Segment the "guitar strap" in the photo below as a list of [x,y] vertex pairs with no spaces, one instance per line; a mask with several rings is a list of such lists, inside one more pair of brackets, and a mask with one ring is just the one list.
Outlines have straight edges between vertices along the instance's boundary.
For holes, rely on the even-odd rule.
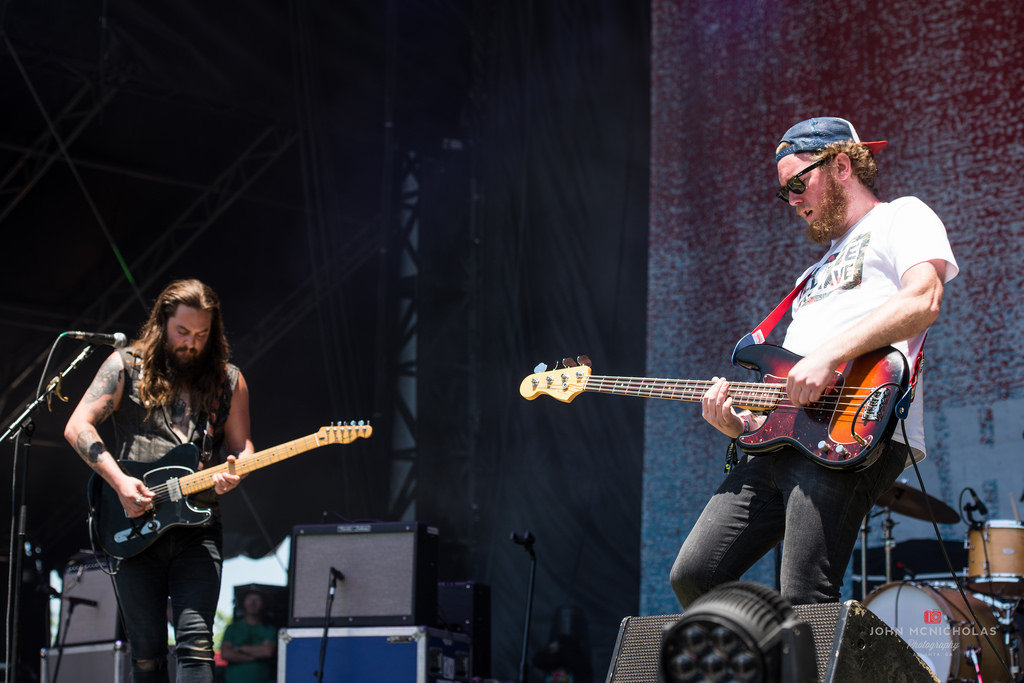
[[[762,344],[791,306],[796,297],[817,270],[815,267],[805,276],[783,300],[777,305],[769,315],[750,332],[740,338],[736,344],[732,353],[731,362],[736,365],[736,355],[738,351],[748,346],[756,344]],[[907,390],[898,400],[895,409],[896,416],[901,420],[906,419],[915,394],[915,390],[921,368],[923,364],[923,350],[927,335],[926,331],[913,365],[910,381]]]
[[812,276],[817,269],[812,269],[776,307],[770,314],[749,333],[743,336],[736,344],[733,351],[731,361],[736,364],[736,353],[741,349],[751,345],[764,343],[767,337],[789,309],[796,297]]
[[195,430],[193,434],[192,443],[198,448],[200,455],[200,460],[205,464],[209,462],[212,456],[212,451],[210,435],[208,425],[208,415],[205,410],[200,412],[196,422]]

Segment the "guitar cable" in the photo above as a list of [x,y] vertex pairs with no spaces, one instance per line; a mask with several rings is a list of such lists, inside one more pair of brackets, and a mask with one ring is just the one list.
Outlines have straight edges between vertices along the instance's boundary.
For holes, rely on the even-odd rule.
[[[916,459],[911,451],[911,461],[920,486],[932,526],[948,570],[959,593],[973,621],[971,625],[983,635],[990,648],[991,652],[1011,680],[1013,679],[1008,664],[1004,661],[985,628],[980,627],[980,620],[969,601],[959,578],[954,570],[932,510],[928,494],[925,489],[925,484]],[[905,422],[902,418],[899,422],[904,441],[909,446],[909,441],[906,431]]]

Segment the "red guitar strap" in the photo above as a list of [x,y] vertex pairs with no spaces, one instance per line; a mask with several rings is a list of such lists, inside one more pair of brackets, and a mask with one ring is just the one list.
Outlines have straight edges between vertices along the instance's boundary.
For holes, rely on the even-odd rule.
[[745,335],[737,342],[732,355],[732,361],[735,365],[735,358],[737,351],[753,344],[762,344],[791,306],[796,297],[817,269],[812,269],[776,307],[770,314],[749,333]]
[[[736,364],[736,354],[741,349],[754,344],[762,344],[791,306],[796,297],[817,270],[813,268],[774,309],[769,315],[750,332],[742,337],[735,346],[732,355],[732,362]],[[899,419],[905,419],[909,411],[910,404],[913,400],[920,370],[923,364],[923,349],[927,336],[927,331],[914,362],[909,383],[907,390],[897,403],[895,411]]]

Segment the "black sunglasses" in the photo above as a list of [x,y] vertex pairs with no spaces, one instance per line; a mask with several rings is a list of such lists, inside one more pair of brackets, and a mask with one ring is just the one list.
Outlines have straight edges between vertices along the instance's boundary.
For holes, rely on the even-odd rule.
[[818,160],[793,176],[777,191],[776,196],[781,200],[788,203],[790,192],[801,194],[806,190],[806,185],[800,177],[806,174],[826,162],[829,159],[827,157]]

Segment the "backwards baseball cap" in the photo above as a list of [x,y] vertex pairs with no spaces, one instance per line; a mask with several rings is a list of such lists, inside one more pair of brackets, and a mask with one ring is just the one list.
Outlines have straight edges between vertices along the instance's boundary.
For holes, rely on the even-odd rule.
[[823,149],[832,142],[851,141],[865,145],[874,155],[887,145],[887,141],[862,142],[852,124],[844,119],[832,117],[819,117],[805,120],[791,127],[783,136],[779,143],[787,142],[792,144],[776,153],[776,163],[789,154],[818,151]]

